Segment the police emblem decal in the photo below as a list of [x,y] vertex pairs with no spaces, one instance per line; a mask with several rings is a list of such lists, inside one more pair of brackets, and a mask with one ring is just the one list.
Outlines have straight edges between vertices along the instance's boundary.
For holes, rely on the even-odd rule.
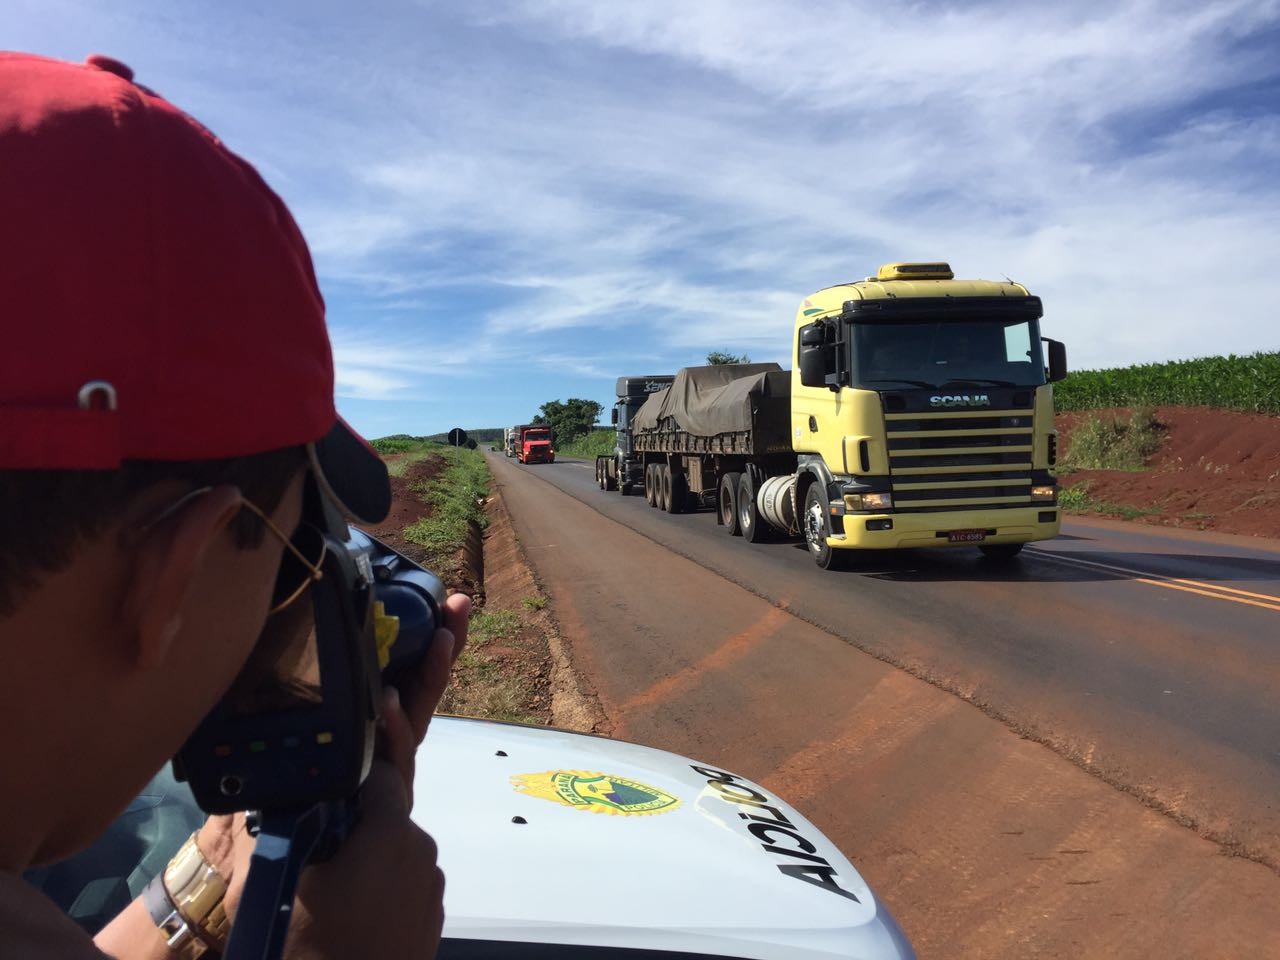
[[511,776],[511,782],[516,791],[555,802],[571,808],[612,815],[629,816],[656,814],[675,809],[682,802],[677,798],[649,785],[613,775],[594,771],[560,770]]

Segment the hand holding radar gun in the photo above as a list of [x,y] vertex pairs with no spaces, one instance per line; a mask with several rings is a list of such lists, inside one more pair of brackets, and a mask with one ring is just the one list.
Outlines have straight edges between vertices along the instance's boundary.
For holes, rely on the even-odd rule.
[[195,731],[174,759],[175,776],[187,780],[200,807],[210,815],[250,811],[246,822],[258,838],[225,955],[227,960],[273,960],[282,954],[300,873],[305,863],[329,858],[349,833],[359,814],[359,790],[371,767],[382,687],[410,680],[440,626],[446,591],[439,578],[359,529],[349,528],[345,541],[329,531],[345,529],[330,516],[324,527],[304,523],[292,539],[302,556],[314,561],[311,568],[286,552],[276,587],[274,609],[250,658],[229,691]]

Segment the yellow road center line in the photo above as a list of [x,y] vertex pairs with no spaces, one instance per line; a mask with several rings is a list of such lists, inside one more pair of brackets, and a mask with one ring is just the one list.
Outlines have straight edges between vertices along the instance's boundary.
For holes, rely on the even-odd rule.
[[[1250,597],[1273,603],[1280,603],[1280,596],[1257,593],[1219,585],[1207,585],[1215,591],[1225,592],[1245,597]],[[1175,578],[1170,578],[1173,582],[1195,586],[1207,586],[1198,581]]]
[[1040,557],[1065,563],[1096,568],[1112,572],[1133,575],[1136,581],[1148,584],[1259,607],[1280,613],[1280,596],[1257,593],[1188,579],[1169,577],[1146,571],[1088,560],[1036,549],[1030,551]]
[[1167,588],[1233,602],[1250,605],[1274,611],[1280,613],[1280,602],[1268,603],[1227,595],[1213,591],[1212,587],[1208,590],[1197,589],[1187,586],[1179,585],[1185,581],[1174,582],[1154,580],[1146,578],[1136,578],[1136,582],[1140,582]]

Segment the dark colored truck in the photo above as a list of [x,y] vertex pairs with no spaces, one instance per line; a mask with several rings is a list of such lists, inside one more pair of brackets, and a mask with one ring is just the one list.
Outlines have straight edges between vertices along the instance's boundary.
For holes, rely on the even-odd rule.
[[716,365],[681,369],[675,376],[670,387],[652,395],[633,417],[631,436],[648,504],[670,513],[682,513],[705,505],[717,507],[719,521],[752,540],[763,538],[767,528],[753,508],[743,519],[738,503],[753,504],[770,477],[795,475],[797,459],[790,440],[791,374],[774,363]]
[[555,455],[552,429],[546,425],[522,425],[518,428],[518,436],[516,444],[517,456],[521,464],[540,463],[554,463]]
[[616,401],[610,415],[617,435],[614,453],[596,457],[596,481],[601,490],[618,491],[625,496],[636,486],[644,483],[644,464],[636,452],[632,438],[632,420],[649,396],[669,387],[675,379],[672,375],[620,376],[616,382]]

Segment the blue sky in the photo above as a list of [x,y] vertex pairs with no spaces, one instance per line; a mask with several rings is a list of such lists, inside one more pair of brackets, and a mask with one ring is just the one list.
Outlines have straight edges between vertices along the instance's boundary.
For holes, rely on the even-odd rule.
[[546,400],[586,397],[610,404],[616,375],[670,372],[721,348],[784,364],[795,307],[813,289],[868,275],[883,261],[948,259],[961,277],[1017,278],[1046,300],[1045,334],[1067,341],[1072,366],[1093,367],[1280,347],[1280,2],[932,3],[732,0],[495,0],[491,2],[96,2],[5,0],[3,45],[76,60],[97,51],[126,60],[139,78],[197,116],[258,167],[292,208],[313,248],[337,357],[339,409],[369,436],[522,423]]

